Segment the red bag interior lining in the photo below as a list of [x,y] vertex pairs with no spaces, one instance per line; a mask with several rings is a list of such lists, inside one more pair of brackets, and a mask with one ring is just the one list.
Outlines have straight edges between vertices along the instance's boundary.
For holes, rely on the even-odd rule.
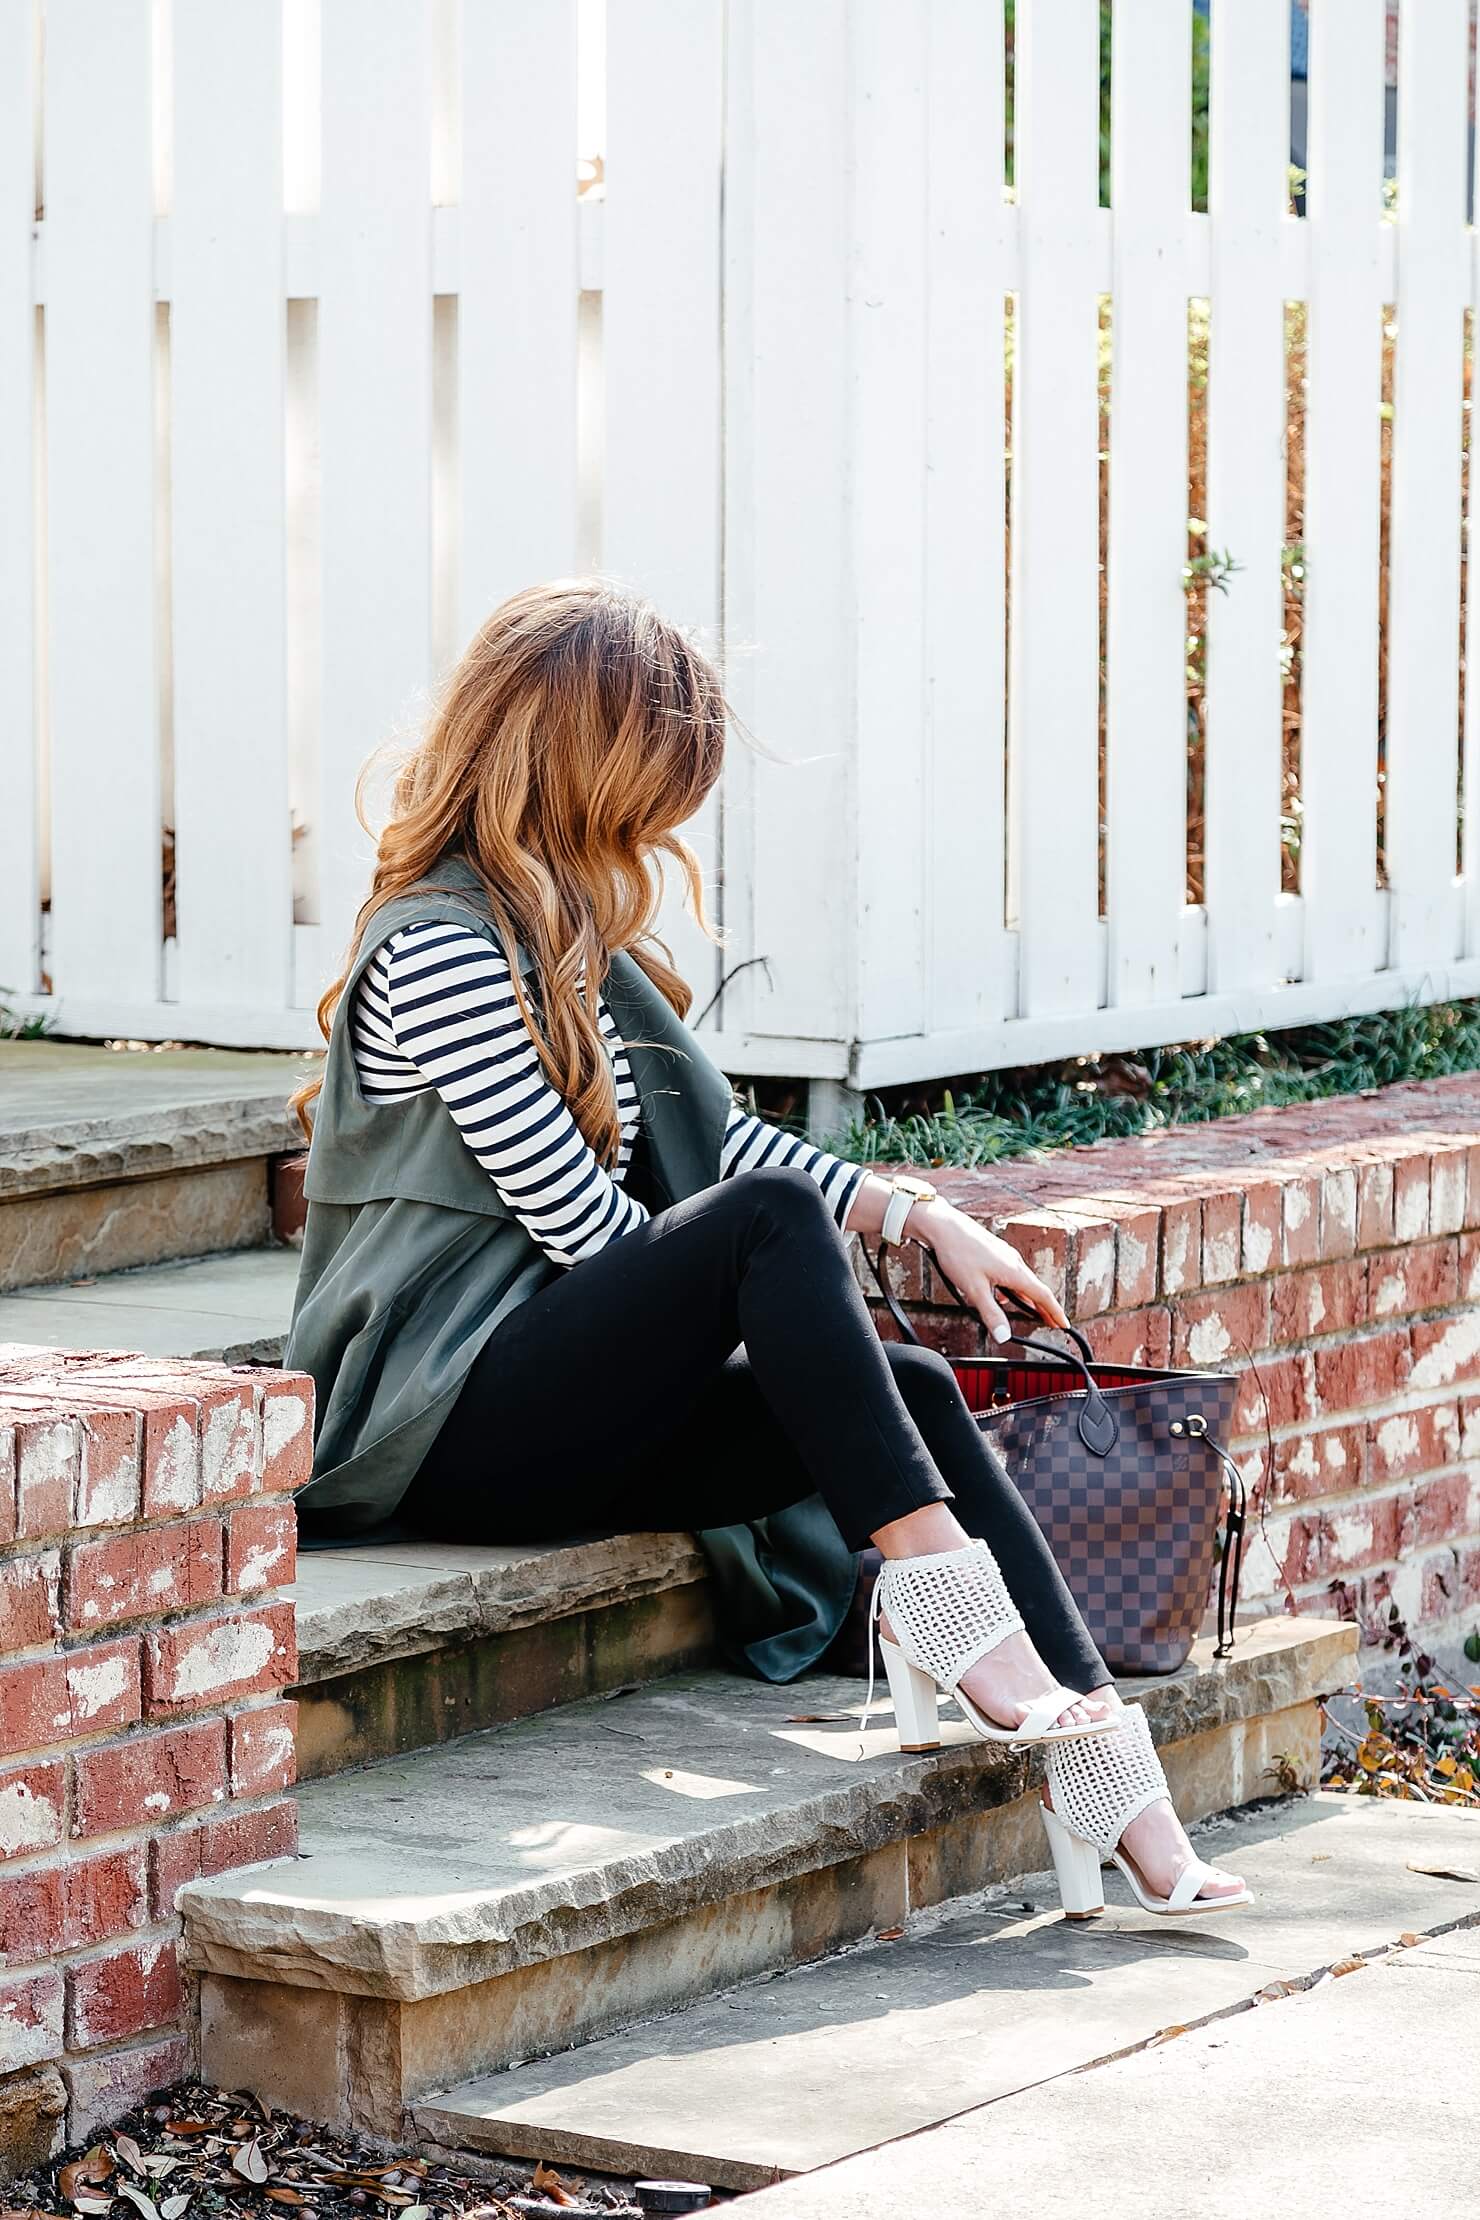
[[[982,1412],[996,1404],[1015,1403],[1051,1395],[1082,1391],[1080,1373],[1072,1366],[1050,1366],[1012,1359],[951,1358],[951,1362],[969,1409]],[[1102,1389],[1136,1385],[1140,1375],[1097,1365],[1095,1378]]]

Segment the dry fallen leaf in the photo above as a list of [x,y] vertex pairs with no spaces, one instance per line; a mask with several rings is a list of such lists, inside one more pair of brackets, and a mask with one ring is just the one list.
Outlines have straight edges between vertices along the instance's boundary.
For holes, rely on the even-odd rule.
[[797,1714],[785,1715],[785,1723],[849,1723],[855,1715],[845,1712],[833,1712],[814,1714]]
[[254,2136],[252,2140],[239,2146],[233,2155],[232,2168],[246,2180],[259,2184],[265,2183],[269,2176],[269,2170],[260,2147],[260,2138]]
[[1445,1879],[1465,1883],[1475,1883],[1480,1877],[1474,1870],[1458,1866],[1438,1864],[1431,1865],[1409,1860],[1407,1869],[1425,1876]]
[[177,2192],[162,2200],[160,2204],[161,2220],[180,2220],[190,2204],[190,2192]]
[[[62,2194],[68,2201],[77,2204],[79,2196],[106,2183],[116,2170],[112,2157],[101,2144],[96,2144],[81,2158],[63,2167],[58,2178]],[[112,2199],[104,2198],[102,2210]]]
[[1418,1934],[1411,1931],[1403,1931],[1398,1939],[1400,1947],[1409,1948],[1417,1946],[1422,1939]]
[[1352,1955],[1337,1961],[1328,1969],[1333,1978],[1338,1978],[1358,1970],[1363,1970],[1367,1963],[1365,1959]]
[[531,2190],[558,2204],[565,2205],[580,2202],[578,2196],[572,2193],[572,2185],[568,2184],[559,2173],[540,2161],[536,2165],[531,2181]]
[[128,2134],[120,2133],[114,2139],[117,2153],[135,2173],[142,2171],[140,2147]]
[[1185,2024],[1174,2024],[1161,2030],[1150,2039],[1147,2047],[1155,2047],[1181,2036],[1186,2032]]
[[877,1931],[877,1939],[888,1941],[902,1938],[906,1932],[903,1927],[897,1926],[889,1929]]
[[144,2216],[144,2220],[161,2220],[161,2216],[154,2200],[143,2191],[131,2183],[120,2181],[117,2186],[118,2194],[132,2202]]

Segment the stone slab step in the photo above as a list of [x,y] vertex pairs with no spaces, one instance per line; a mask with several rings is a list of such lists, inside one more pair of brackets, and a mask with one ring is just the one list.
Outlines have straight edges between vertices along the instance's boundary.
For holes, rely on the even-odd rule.
[[[1330,1980],[1084,2071],[1059,2075],[1001,2100],[974,2107],[941,2126],[768,2188],[745,2210],[757,2220],[890,2220],[915,2211],[991,2215],[994,2220],[1249,2220],[1276,2213],[1297,2220],[1345,2220],[1369,2210],[1430,2220],[1474,2220],[1474,2166],[1434,2160],[1473,2141],[1474,2091],[1480,2084],[1480,1932],[1472,1926],[1371,1961],[1354,1975]],[[1412,2062],[1395,2085],[1395,2062]]]
[[699,1664],[713,1649],[713,1627],[704,1556],[688,1533],[594,1536],[571,1542],[483,1548],[407,1540],[300,1554],[296,1587],[300,1685],[297,1689],[300,1779],[310,1780]]
[[0,1342],[80,1349],[124,1349],[153,1356],[196,1357],[218,1361],[276,1363],[281,1357],[298,1269],[298,1251],[287,1247],[265,1247],[106,1274],[82,1284],[32,1287],[0,1295]]
[[286,1102],[306,1067],[306,1059],[197,1049],[131,1055],[66,1042],[0,1042],[0,1289],[64,1282],[164,1260],[261,1245],[270,1235],[272,1216],[270,1166],[274,1157],[303,1149],[302,1134]]
[[[567,2054],[471,2081],[413,2106],[418,2135],[442,2147],[588,2166],[623,2174],[689,2177],[741,2191],[830,2164],[1126,2051],[1163,2031],[1238,2009],[1271,1983],[1309,1983],[1339,1961],[1394,1947],[1404,1933],[1426,1934],[1480,1918],[1480,1813],[1319,1793],[1211,1823],[1204,1852],[1244,1872],[1257,1896],[1254,1906],[1200,1923],[1157,1921],[1139,1911],[1117,1873],[1108,1880],[1109,1910],[1093,1924],[1063,1921],[1048,1873],[1029,1884],[1041,1911],[996,1902],[952,1919],[924,1918],[899,1942],[875,1943],[721,1996]],[[1415,1863],[1473,1866],[1474,1882],[1415,1872]],[[933,2183],[932,2209],[953,2209],[928,2165],[912,2174]],[[1476,1931],[1464,1930],[1453,1941],[1476,1950]],[[857,2209],[819,2202],[807,2211]]]
[[[468,2076],[569,2046],[768,1970],[799,1963],[901,1921],[908,1913],[1031,1870],[1042,1854],[1028,1765],[943,1719],[943,1748],[924,1757],[899,1754],[885,1706],[865,1730],[860,1683],[817,1675],[783,1688],[716,1672],[700,1671],[311,1784],[300,1796],[301,1862],[194,1882],[180,1894],[190,1962],[201,1976],[204,2071],[218,2082],[383,2133],[400,2133],[409,2102]],[[1319,1756],[1318,1696],[1348,1678],[1355,1630],[1334,1622],[1276,1620],[1250,1627],[1221,1665],[1202,1644],[1182,1672],[1142,1687],[1183,1810],[1195,1817],[1315,1778]]]

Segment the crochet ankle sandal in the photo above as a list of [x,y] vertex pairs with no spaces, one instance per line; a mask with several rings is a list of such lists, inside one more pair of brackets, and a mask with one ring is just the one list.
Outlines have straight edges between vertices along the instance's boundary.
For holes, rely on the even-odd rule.
[[[1057,1684],[1034,1702],[1019,1725],[1011,1728],[987,1717],[958,1684],[963,1673],[1024,1625],[989,1546],[979,1539],[960,1549],[884,1561],[870,1601],[870,1628],[875,1627],[881,1610],[889,1617],[895,1640],[879,1637],[902,1751],[921,1752],[939,1748],[938,1694],[950,1694],[979,1737],[1017,1748],[1100,1735],[1115,1723],[1110,1719],[1061,1728],[1054,1723],[1069,1706],[1081,1700],[1081,1693]],[[874,1683],[871,1663],[865,1715],[867,1719]]]
[[1066,1918],[1089,1918],[1105,1908],[1101,1859],[1108,1855],[1123,1875],[1141,1909],[1164,1916],[1185,1916],[1224,1911],[1253,1901],[1247,1888],[1214,1897],[1201,1897],[1199,1891],[1219,1874],[1201,1859],[1192,1859],[1167,1898],[1149,1892],[1131,1861],[1118,1847],[1127,1826],[1142,1812],[1169,1793],[1144,1710],[1133,1703],[1119,1713],[1113,1734],[1098,1739],[1095,1746],[1050,1751],[1045,1765],[1052,1807],[1041,1807]]

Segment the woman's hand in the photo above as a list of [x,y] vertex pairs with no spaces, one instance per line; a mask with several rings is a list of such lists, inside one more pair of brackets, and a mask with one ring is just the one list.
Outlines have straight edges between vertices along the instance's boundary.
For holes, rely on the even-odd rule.
[[1063,1328],[1069,1324],[1062,1307],[1047,1285],[1034,1273],[1016,1249],[941,1198],[914,1204],[905,1225],[906,1236],[921,1241],[939,1261],[944,1272],[982,1317],[995,1341],[1009,1339],[1012,1329],[993,1291],[1006,1288],[1034,1309],[1048,1324]]

